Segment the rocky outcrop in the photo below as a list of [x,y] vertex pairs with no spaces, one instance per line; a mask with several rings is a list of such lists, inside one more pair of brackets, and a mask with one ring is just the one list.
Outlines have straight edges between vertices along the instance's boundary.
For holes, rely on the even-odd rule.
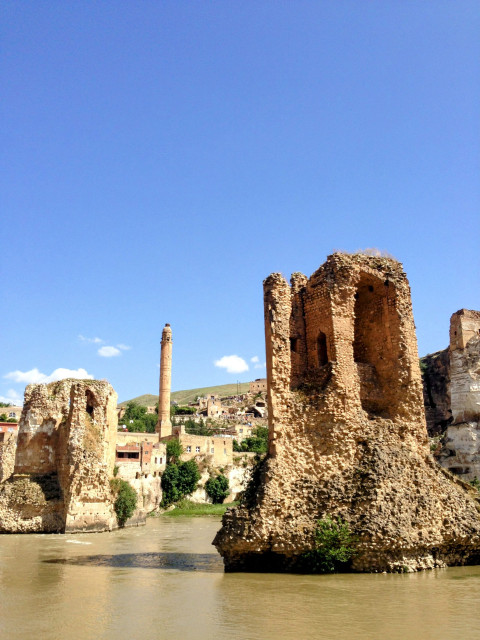
[[107,381],[75,380],[63,380],[55,383],[29,385],[26,390],[24,407],[20,421],[13,476],[0,485],[0,532],[56,532],[101,531],[117,527],[113,507],[113,496],[110,485],[114,465],[117,423],[116,408],[117,395]]
[[317,521],[327,515],[344,519],[358,540],[352,568],[357,571],[383,571],[412,570],[471,562],[480,558],[480,506],[477,492],[439,467],[430,455],[423,404],[422,387],[408,281],[400,263],[390,259],[360,255],[333,254],[309,280],[301,274],[293,274],[290,287],[281,274],[272,274],[264,283],[269,422],[269,452],[263,464],[257,470],[241,507],[226,512],[223,525],[213,542],[223,557],[227,571],[246,570],[294,571],[300,566],[302,553],[312,549]]

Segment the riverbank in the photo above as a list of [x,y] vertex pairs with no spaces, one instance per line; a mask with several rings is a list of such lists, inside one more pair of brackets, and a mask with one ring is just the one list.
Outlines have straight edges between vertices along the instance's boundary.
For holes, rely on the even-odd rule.
[[176,504],[174,509],[168,510],[158,515],[163,516],[172,517],[185,516],[222,516],[228,508],[237,506],[238,502],[219,504],[203,504],[191,502],[192,501],[186,499],[181,501]]

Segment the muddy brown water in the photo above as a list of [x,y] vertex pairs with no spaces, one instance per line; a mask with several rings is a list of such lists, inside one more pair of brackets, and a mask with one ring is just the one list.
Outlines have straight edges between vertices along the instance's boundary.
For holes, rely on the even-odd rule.
[[147,526],[108,534],[0,536],[0,639],[5,640],[55,640],[59,639],[106,640],[168,639],[181,640],[240,640],[367,639],[478,640],[480,636],[480,567],[451,568],[407,575],[340,575],[314,576],[259,574],[224,574],[222,561],[210,543],[221,523],[218,517],[149,518]]

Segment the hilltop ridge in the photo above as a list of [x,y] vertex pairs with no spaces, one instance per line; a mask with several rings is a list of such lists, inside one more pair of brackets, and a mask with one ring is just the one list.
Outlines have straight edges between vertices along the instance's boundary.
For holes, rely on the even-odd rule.
[[[179,404],[187,404],[194,401],[197,396],[216,395],[223,397],[234,395],[238,393],[242,394],[249,391],[249,381],[242,383],[235,383],[220,385],[184,390],[175,391],[171,393],[171,400],[175,401]],[[145,394],[134,398],[123,401],[118,406],[126,406],[127,403],[133,401],[142,406],[154,406],[158,400],[158,394]]]

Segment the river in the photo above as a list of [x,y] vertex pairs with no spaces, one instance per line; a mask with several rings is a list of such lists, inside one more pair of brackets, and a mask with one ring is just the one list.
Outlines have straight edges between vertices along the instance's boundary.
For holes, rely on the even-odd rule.
[[0,545],[0,636],[2,640],[131,640],[156,638],[178,640],[239,640],[376,639],[467,640],[480,638],[480,567],[452,568],[406,575],[364,574],[313,576],[262,574],[224,574],[222,560],[210,544],[221,521],[215,517],[164,517],[150,518],[146,527],[125,529],[111,533],[74,535],[2,535]]

